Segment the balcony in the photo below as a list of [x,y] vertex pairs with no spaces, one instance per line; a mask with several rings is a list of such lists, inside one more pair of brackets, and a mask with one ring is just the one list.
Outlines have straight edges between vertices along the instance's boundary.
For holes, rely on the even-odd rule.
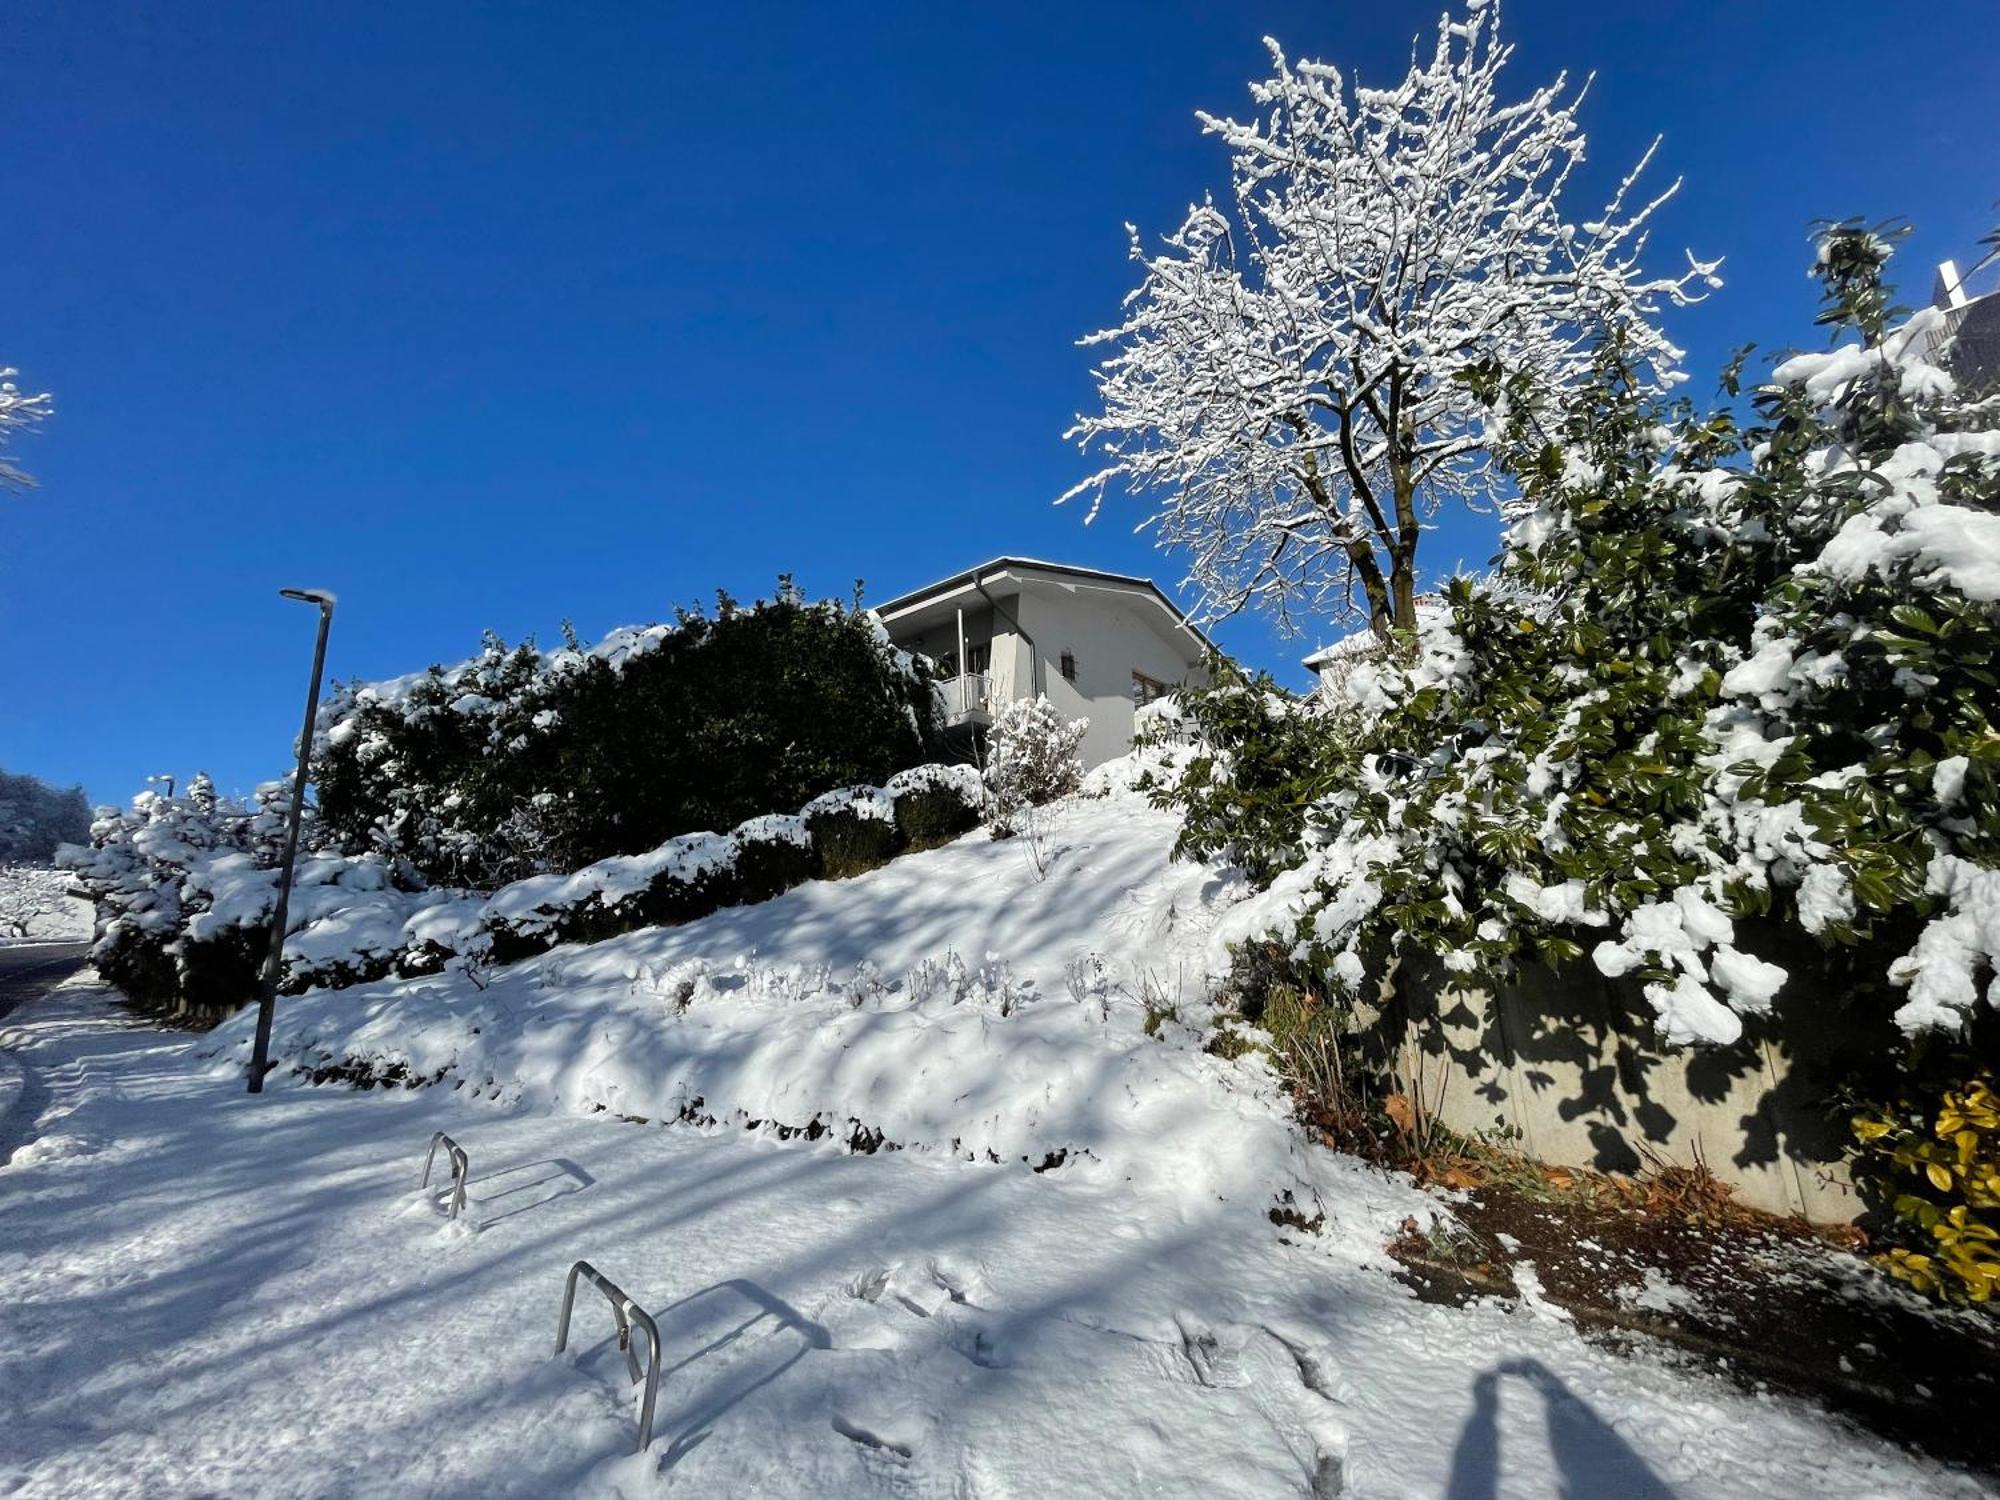
[[969,673],[941,680],[935,685],[940,701],[945,724],[950,727],[968,724],[987,725],[991,723],[993,703],[990,675],[983,673]]

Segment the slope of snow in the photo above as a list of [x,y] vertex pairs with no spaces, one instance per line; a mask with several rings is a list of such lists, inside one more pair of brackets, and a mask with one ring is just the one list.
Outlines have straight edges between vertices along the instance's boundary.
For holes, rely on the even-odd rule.
[[[1217,918],[1243,891],[1225,872],[1169,861],[1175,821],[1127,790],[1053,808],[1030,835],[995,843],[983,832],[844,882],[812,882],[774,900],[586,946],[567,946],[503,969],[380,982],[287,1002],[278,1056],[303,1065],[355,1062],[463,1083],[500,1097],[647,1118],[770,1122],[791,1129],[876,1132],[897,1147],[1035,1164],[1072,1153],[1122,1176],[1153,1169],[1176,1139],[1187,1190],[1236,1195],[1311,1190],[1277,1081],[1261,1063],[1220,1061],[1192,1045],[1208,991],[1205,951]],[[229,1057],[247,1057],[251,1017],[243,1015],[215,1035]]]
[[[0,1172],[0,1490],[22,1498],[93,1495],[897,1496],[1510,1496],[1731,1497],[1975,1495],[1976,1485],[1853,1434],[1804,1406],[1584,1345],[1570,1325],[1492,1306],[1429,1307],[1354,1254],[1381,1216],[1425,1200],[1354,1168],[1355,1229],[1285,1245],[1258,1207],[1065,1168],[1045,1174],[912,1152],[852,1155],[830,1143],[653,1127],[469,1098],[470,1091],[276,1087],[255,1098],[187,1038],[129,1025],[106,997],[77,987],[0,1033],[42,1091],[35,1137]],[[651,1450],[634,1454],[636,1400],[598,1295],[580,1291],[569,1352],[552,1352],[563,1275],[581,1256],[657,1315],[667,1354]],[[471,1154],[469,1210],[455,1226],[415,1187],[426,1142],[442,1128]]]

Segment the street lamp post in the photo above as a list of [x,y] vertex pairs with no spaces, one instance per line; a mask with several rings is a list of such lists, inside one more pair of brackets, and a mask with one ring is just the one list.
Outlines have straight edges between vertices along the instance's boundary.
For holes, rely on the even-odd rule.
[[310,684],[298,746],[298,757],[283,849],[270,944],[259,987],[258,1014],[248,1086],[250,1093],[260,1093],[269,1067],[269,1048],[287,925],[289,898],[299,837],[312,740],[330,622],[336,601],[331,591],[281,589],[282,597],[316,605],[320,613]]

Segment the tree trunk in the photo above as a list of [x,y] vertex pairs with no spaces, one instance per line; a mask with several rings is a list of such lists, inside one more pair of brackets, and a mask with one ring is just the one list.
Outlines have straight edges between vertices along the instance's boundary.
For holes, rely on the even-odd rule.
[[1390,578],[1395,629],[1404,636],[1405,652],[1413,652],[1417,622],[1415,561],[1421,530],[1415,502],[1414,459],[1414,433],[1398,432],[1391,444],[1390,466],[1397,531],[1390,549],[1391,559]]

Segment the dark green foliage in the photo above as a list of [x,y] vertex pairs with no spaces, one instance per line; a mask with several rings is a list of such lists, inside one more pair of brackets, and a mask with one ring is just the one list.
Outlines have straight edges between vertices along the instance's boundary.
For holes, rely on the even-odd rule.
[[530,929],[514,923],[489,921],[484,930],[487,940],[486,952],[493,964],[503,966],[540,955],[555,946],[559,940],[553,927]]
[[322,962],[308,971],[289,966],[279,992],[289,995],[304,993],[311,989],[339,989],[374,981],[401,972],[400,953],[353,954],[343,961]]
[[657,876],[640,895],[609,908],[610,932],[624,932],[647,926],[674,925],[691,921],[742,900],[742,886],[733,870],[708,871],[692,878],[681,878],[667,872]]
[[900,793],[895,802],[895,829],[899,843],[904,850],[915,852],[939,847],[977,827],[981,818],[978,806],[947,785]]
[[864,613],[834,601],[809,603],[786,581],[775,598],[745,609],[723,597],[714,615],[684,610],[672,628],[649,633],[642,649],[568,648],[544,657],[527,644],[510,650],[493,637],[481,657],[451,672],[436,668],[403,699],[380,702],[362,685],[345,686],[322,714],[315,769],[324,824],[348,849],[386,848],[407,856],[428,879],[485,889],[535,872],[574,870],[603,857],[649,850],[677,833],[726,829],[773,808],[796,807],[834,786],[885,782],[893,772],[923,762],[937,733],[935,698],[922,672],[902,666]]
[[812,813],[807,820],[816,859],[816,873],[824,879],[843,879],[863,874],[888,862],[897,852],[896,823],[882,818],[866,816],[850,807]]
[[182,933],[180,942],[178,991],[190,1004],[226,1014],[256,995],[260,972],[268,954],[271,940],[268,927],[234,927],[199,941]]
[[111,929],[93,951],[93,962],[100,975],[139,1005],[158,1007],[169,1005],[177,994],[178,981],[174,958],[165,950],[172,931],[146,932],[127,922]]
[[1297,860],[1310,809],[1353,772],[1353,759],[1339,722],[1284,691],[1265,672],[1251,676],[1219,654],[1208,662],[1209,684],[1181,689],[1176,700],[1198,749],[1176,781],[1153,790],[1156,803],[1181,811],[1184,823],[1174,852],[1180,858],[1225,860],[1241,867],[1260,885]]
[[784,838],[747,836],[739,829],[735,876],[743,903],[754,903],[770,899],[813,877],[816,868],[813,850],[804,844]]

